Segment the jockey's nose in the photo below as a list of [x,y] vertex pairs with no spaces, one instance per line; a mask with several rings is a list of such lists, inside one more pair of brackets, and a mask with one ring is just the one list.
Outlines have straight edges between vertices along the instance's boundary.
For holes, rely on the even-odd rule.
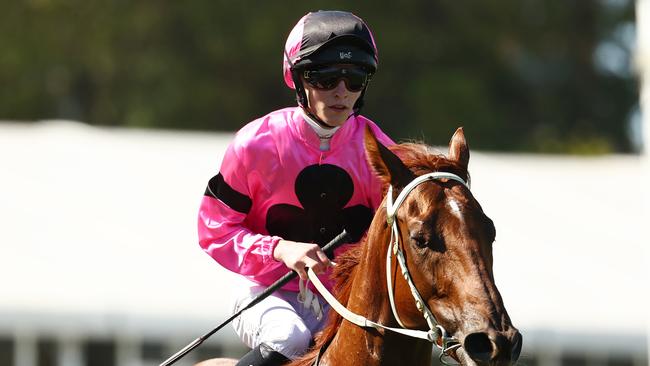
[[463,343],[463,347],[469,356],[480,365],[510,365],[518,360],[522,346],[522,336],[518,331],[504,332],[489,331],[485,332],[478,332],[472,333],[466,336]]
[[342,95],[347,95],[349,91],[343,79],[339,79],[335,88],[334,89],[336,94],[341,96]]

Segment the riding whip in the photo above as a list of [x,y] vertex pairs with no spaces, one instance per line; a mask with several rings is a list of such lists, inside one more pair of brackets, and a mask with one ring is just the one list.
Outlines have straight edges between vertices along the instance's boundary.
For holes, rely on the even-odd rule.
[[[248,304],[211,331],[196,339],[158,366],[170,366],[200,345],[211,336],[240,315],[244,311],[259,303],[271,294],[282,287],[298,275],[296,271],[290,271],[270,286],[256,297]],[[326,245],[322,249],[329,258],[333,257],[333,250],[350,240],[350,234],[344,229],[341,233],[334,238]]]

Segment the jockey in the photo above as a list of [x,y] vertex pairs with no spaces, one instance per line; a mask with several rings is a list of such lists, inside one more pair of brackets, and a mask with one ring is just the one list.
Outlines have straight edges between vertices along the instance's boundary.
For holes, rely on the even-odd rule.
[[[301,18],[290,34],[285,46],[283,71],[285,84],[296,91],[298,106],[274,111],[245,125],[237,134],[225,153],[219,173],[210,179],[200,207],[198,222],[199,241],[201,248],[222,266],[242,276],[245,285],[237,286],[238,296],[234,300],[233,314],[290,270],[298,272],[301,280],[306,280],[306,267],[312,268],[331,290],[330,261],[320,248],[345,229],[352,234],[354,243],[361,239],[382,199],[380,182],[367,163],[363,143],[365,128],[369,127],[384,145],[393,145],[392,141],[373,122],[359,114],[368,84],[377,69],[377,50],[372,34],[363,20],[351,13],[340,11],[320,11],[309,13]],[[251,350],[236,365],[277,365],[298,357],[306,351],[314,335],[326,322],[322,312],[330,309],[320,296],[301,289],[301,284],[297,278],[244,313],[233,322],[236,333]],[[348,248],[350,244],[337,249],[337,253]]]

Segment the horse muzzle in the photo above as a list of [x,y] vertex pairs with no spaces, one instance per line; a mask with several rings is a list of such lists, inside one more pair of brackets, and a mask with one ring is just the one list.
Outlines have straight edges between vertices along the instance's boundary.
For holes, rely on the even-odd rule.
[[513,327],[510,331],[500,332],[492,330],[471,333],[465,336],[461,346],[456,352],[459,360],[463,365],[496,366],[506,366],[514,364],[518,359],[521,352],[523,340],[522,335]]

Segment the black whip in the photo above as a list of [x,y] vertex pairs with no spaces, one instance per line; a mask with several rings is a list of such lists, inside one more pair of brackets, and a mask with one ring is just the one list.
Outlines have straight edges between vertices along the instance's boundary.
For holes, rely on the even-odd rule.
[[[270,286],[256,297],[248,304],[214,329],[202,336],[196,339],[162,363],[158,366],[170,366],[200,345],[211,336],[233,320],[243,312],[257,304],[274,292],[282,287],[298,275],[296,271],[290,271]],[[345,229],[322,248],[325,253],[328,257],[332,258],[334,249],[347,242],[350,240],[350,235]]]

